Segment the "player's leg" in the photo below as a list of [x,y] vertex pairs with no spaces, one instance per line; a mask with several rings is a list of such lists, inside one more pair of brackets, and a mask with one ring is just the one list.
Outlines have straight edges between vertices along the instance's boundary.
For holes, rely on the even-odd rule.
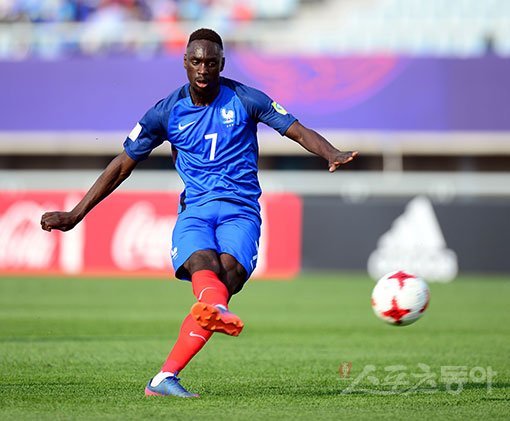
[[[221,251],[219,258],[219,278],[224,286],[221,290],[228,295],[228,300],[233,295],[241,290],[244,284],[251,274],[255,267],[258,254],[258,242],[260,234],[260,218],[258,214],[249,210],[245,210],[237,205],[226,202],[222,202],[216,230],[216,240]],[[191,313],[200,326],[207,330],[218,331],[234,336],[239,335],[244,326],[241,320],[234,314],[229,312],[226,305],[212,305],[203,302],[201,295],[206,293],[205,284],[195,291],[199,300],[192,308]],[[193,282],[195,290],[195,280]]]
[[214,305],[219,305],[227,308],[228,302],[230,295],[228,290],[224,283],[219,279],[220,269],[220,262],[219,257],[216,251],[208,249],[209,250],[201,250],[194,252],[184,264],[183,266],[191,279],[193,292],[198,301]]
[[[200,326],[207,330],[217,331],[234,336],[239,335],[244,326],[239,317],[228,311],[227,303],[232,295],[240,291],[254,269],[257,261],[261,222],[259,212],[231,202],[218,202],[219,207],[216,222],[215,239],[221,256],[213,264],[219,263],[219,272],[214,265],[214,277],[215,283],[208,284],[205,282],[195,281],[195,277],[202,276],[204,265],[210,264],[212,268],[211,256],[205,253],[185,265],[190,273],[194,272],[192,278],[194,290],[199,302],[192,307],[191,313]],[[204,297],[208,292],[208,286],[213,294],[217,294],[220,290],[228,300],[223,304],[216,304],[209,299]],[[216,282],[216,279],[221,280],[222,285]],[[209,274],[213,279],[213,274]]]
[[215,234],[217,217],[221,204],[214,201],[205,205],[189,208],[180,214],[173,233],[172,244],[172,255],[173,263],[178,279],[191,280],[194,293],[198,301],[213,305],[217,305],[227,308],[230,295],[227,288],[220,280],[218,276],[220,272],[220,261],[217,251],[216,232]]
[[222,281],[227,287],[231,296],[240,291],[255,269],[258,258],[259,241],[261,232],[261,223],[260,214],[252,209],[226,202],[222,206],[221,219],[216,230],[216,238],[220,255],[220,277]]
[[[172,259],[177,277],[181,279],[192,280],[192,272],[215,273],[219,272],[219,260],[215,250],[216,246],[213,227],[208,221],[209,213],[207,209],[188,209],[180,214],[173,232],[172,245]],[[189,313],[182,323],[177,340],[158,374],[151,379],[145,390],[146,395],[152,395],[190,397],[197,396],[188,392],[179,384],[179,380],[176,376],[203,347],[212,336],[212,332],[204,329],[198,325],[194,318]],[[219,293],[219,298],[215,298],[214,292],[210,287],[202,294],[213,300],[225,301],[224,294]]]
[[228,303],[232,294],[220,276],[222,269],[220,258],[217,253],[210,250],[202,250],[195,253],[185,262],[184,266],[191,276],[193,291],[198,301],[191,307],[191,314],[200,327],[209,331],[224,333],[233,336],[238,336],[242,331],[244,324],[238,316],[228,310]]
[[243,287],[248,278],[248,275],[243,265],[239,263],[235,257],[227,253],[221,253],[220,256],[220,278],[227,288],[231,296],[239,292]]
[[[218,275],[221,269],[219,257],[215,250],[216,246],[214,233],[205,216],[207,212],[200,210],[189,212],[187,210],[185,215],[181,214],[174,230],[172,245],[172,257],[177,277],[192,281],[193,291],[201,306],[205,304],[208,309],[219,314],[209,314],[211,318],[207,323],[206,328],[212,318],[217,325],[213,325],[215,329],[205,329],[199,325],[193,316],[189,314],[182,323],[178,338],[159,373],[148,384],[145,393],[149,395],[192,397],[197,396],[185,390],[180,384],[176,376],[203,347],[212,335],[213,330],[231,334],[239,332],[243,325],[239,318],[226,310],[230,294],[225,285],[219,280]],[[204,311],[201,307],[199,314],[204,316]],[[205,320],[208,315],[201,318]]]

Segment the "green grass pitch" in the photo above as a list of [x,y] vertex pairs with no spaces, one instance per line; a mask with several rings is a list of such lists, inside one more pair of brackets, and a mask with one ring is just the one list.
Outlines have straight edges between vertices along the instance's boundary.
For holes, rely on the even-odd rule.
[[[415,324],[405,327],[388,326],[376,319],[368,303],[373,282],[358,274],[306,274],[291,282],[252,282],[231,302],[231,308],[243,318],[246,328],[238,339],[217,334],[181,374],[183,386],[202,395],[200,399],[146,398],[143,393],[146,382],[160,367],[175,338],[182,319],[193,302],[189,284],[182,282],[151,280],[0,278],[0,419],[220,419],[273,420],[290,419],[508,419],[510,412],[510,279],[465,277],[446,285],[431,284],[431,304],[425,316]],[[457,384],[453,380],[462,382],[462,390],[454,393]]]

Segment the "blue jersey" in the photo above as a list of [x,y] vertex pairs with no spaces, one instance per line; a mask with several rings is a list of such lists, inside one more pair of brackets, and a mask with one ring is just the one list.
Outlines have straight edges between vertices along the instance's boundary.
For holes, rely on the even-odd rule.
[[197,106],[193,104],[189,91],[189,83],[183,86],[158,103],[145,114],[124,142],[125,152],[136,161],[146,159],[154,148],[160,145],[165,141],[169,141],[177,152],[175,163],[176,169],[184,183],[185,189],[181,195],[181,205],[199,205],[212,200],[222,199],[238,202],[259,209],[258,199],[261,193],[257,175],[258,162],[257,123],[262,122],[284,135],[296,118],[262,92],[230,79],[220,78],[220,92],[209,106]]

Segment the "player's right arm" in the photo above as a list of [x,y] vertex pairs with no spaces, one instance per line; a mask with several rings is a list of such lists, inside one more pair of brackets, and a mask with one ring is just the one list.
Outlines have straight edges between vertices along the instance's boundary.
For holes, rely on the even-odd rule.
[[168,112],[180,92],[176,91],[170,98],[159,101],[155,106],[148,110],[130,133],[124,142],[124,151],[114,158],[78,204],[69,212],[46,212],[41,219],[42,229],[48,231],[55,229],[63,231],[68,231],[78,224],[93,208],[110,194],[128,177],[139,162],[147,158],[153,149],[160,145],[167,137],[166,127],[168,119]]
[[137,166],[137,161],[134,160],[124,151],[113,159],[82,199],[70,212],[64,212],[54,211],[43,214],[41,220],[41,226],[43,230],[50,231],[53,229],[64,231],[68,231],[78,224],[94,207],[115,190],[123,181],[129,177],[132,171]]

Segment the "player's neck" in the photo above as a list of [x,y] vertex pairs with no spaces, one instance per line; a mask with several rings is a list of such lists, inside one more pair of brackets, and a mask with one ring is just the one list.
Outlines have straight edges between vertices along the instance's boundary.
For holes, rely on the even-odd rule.
[[199,93],[195,91],[191,86],[190,89],[190,94],[193,104],[197,106],[207,106],[211,104],[215,99],[218,95],[220,90],[220,86],[218,85],[215,90],[209,93]]

